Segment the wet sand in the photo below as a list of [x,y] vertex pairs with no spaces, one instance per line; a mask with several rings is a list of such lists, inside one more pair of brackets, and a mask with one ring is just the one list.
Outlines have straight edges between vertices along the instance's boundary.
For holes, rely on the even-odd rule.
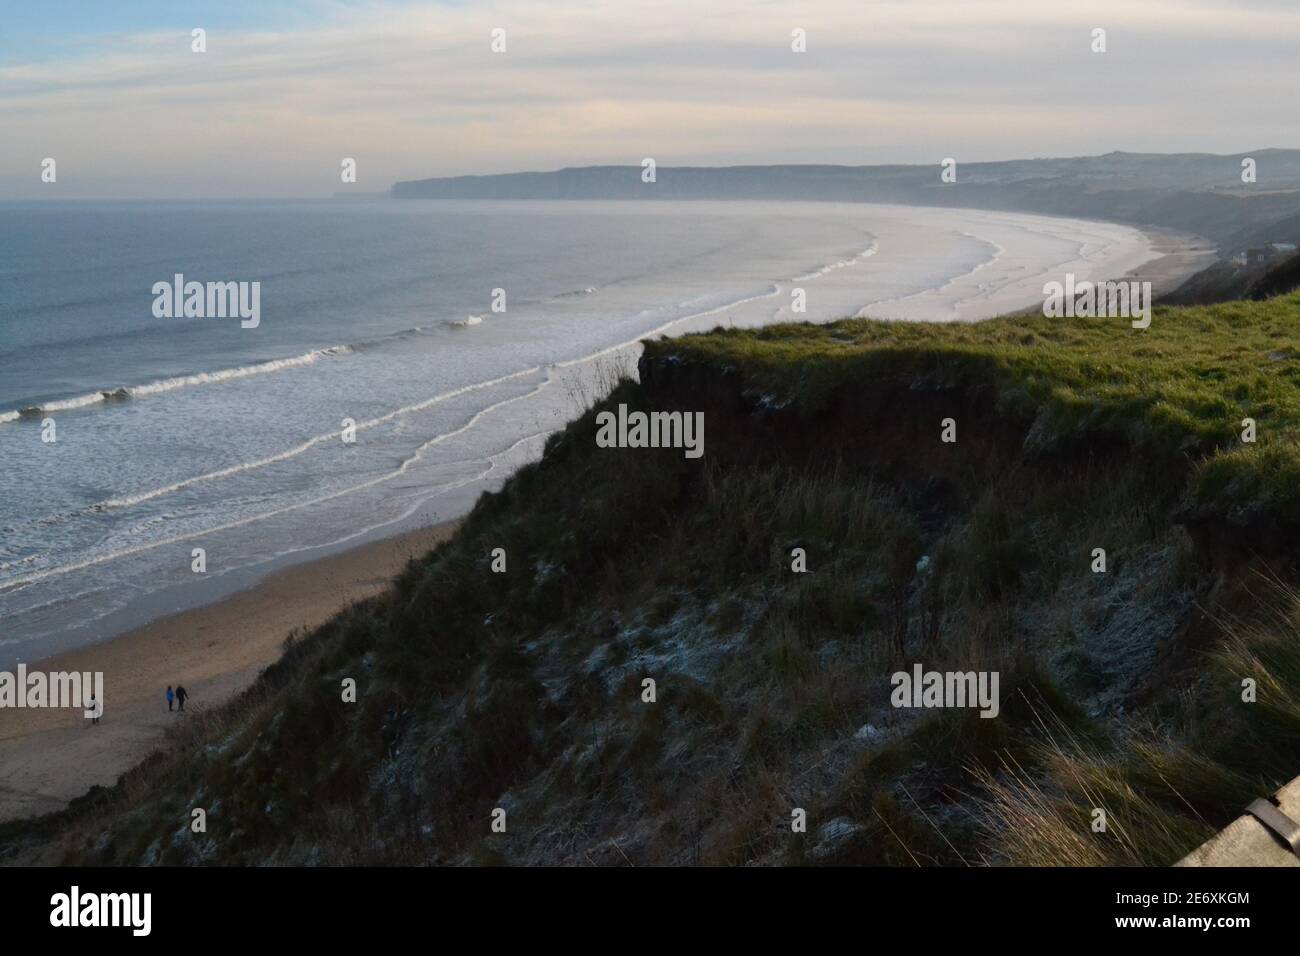
[[[93,785],[111,785],[123,773],[159,747],[175,722],[224,702],[250,685],[260,672],[279,657],[290,631],[318,626],[352,602],[383,592],[411,557],[422,555],[453,532],[457,523],[449,522],[373,542],[273,573],[254,586],[215,603],[164,617],[106,641],[29,664],[28,671],[84,671],[104,673],[104,714],[95,726],[77,709],[0,709],[0,821],[57,811]],[[190,693],[186,714],[167,711],[165,688],[180,684]]]
[[1198,236],[1156,227],[1144,227],[1144,231],[1150,240],[1152,248],[1163,254],[1129,272],[1128,277],[1136,281],[1150,281],[1152,285],[1152,295],[1158,298],[1173,291],[1194,274],[1208,267],[1217,259],[1216,247],[1211,241]]

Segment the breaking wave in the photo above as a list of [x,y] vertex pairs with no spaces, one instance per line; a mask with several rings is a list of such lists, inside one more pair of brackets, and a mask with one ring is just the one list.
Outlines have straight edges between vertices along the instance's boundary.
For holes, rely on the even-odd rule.
[[820,277],[838,269],[850,267],[871,256],[875,255],[878,250],[878,244],[873,240],[869,247],[856,255],[849,258],[825,265],[813,271],[792,277],[791,281],[806,281]]
[[140,385],[101,390],[72,398],[57,400],[8,412],[0,412],[0,423],[12,422],[21,418],[36,418],[52,412],[75,410],[102,404],[155,395],[187,387],[212,384],[309,365],[323,358],[340,356],[353,352],[350,346],[335,346],[316,350],[298,356],[221,370],[167,378]]

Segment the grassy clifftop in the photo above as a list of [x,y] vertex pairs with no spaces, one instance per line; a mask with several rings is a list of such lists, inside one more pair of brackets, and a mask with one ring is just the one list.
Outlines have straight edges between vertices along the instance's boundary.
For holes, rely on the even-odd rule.
[[[1012,317],[971,327],[858,322],[715,333],[647,344],[639,383],[624,382],[598,406],[704,411],[706,455],[690,461],[677,449],[597,449],[594,408],[549,441],[544,458],[480,501],[454,539],[409,566],[387,595],[355,606],[289,649],[238,702],[193,723],[154,759],[55,818],[0,830],[8,853],[53,838],[74,862],[399,863],[1170,863],[1300,769],[1300,601],[1294,593],[1297,453],[1300,296],[1206,308],[1158,309],[1148,331],[1119,320]],[[894,708],[889,675],[917,663],[931,670],[998,671],[1002,704],[996,720],[971,711]],[[1257,420],[1258,441],[1241,442],[1244,417]],[[942,419],[955,419],[957,442],[940,441]],[[207,832],[191,831],[193,809],[206,811]],[[1244,678],[1257,683],[1255,702],[1241,700]],[[342,700],[347,678],[357,681],[356,703]],[[806,833],[791,829],[795,810],[807,813]],[[791,569],[795,548],[806,554],[807,572]],[[507,554],[504,573],[491,569],[496,548]],[[1093,831],[1096,809],[1106,810],[1107,830]]]
[[[853,383],[900,384],[912,390],[979,380],[995,390],[1000,412],[1032,423],[1024,445],[1027,453],[1046,454],[1118,443],[1135,453],[1171,459],[1184,455],[1193,466],[1188,501],[1240,520],[1250,508],[1293,522],[1300,519],[1300,351],[1295,344],[1300,325],[1300,294],[1259,302],[1229,302],[1217,306],[1156,309],[1150,329],[1131,329],[1123,319],[1050,319],[1033,313],[974,325],[845,321],[827,325],[787,325],[650,343],[647,353],[740,372],[748,389],[769,394],[777,405],[794,400],[812,410]],[[1242,442],[1243,418],[1257,420],[1257,441]]]

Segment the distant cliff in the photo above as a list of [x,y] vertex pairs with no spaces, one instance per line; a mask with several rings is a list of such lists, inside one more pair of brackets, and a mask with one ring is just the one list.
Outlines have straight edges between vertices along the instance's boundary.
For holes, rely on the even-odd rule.
[[[394,184],[391,193],[394,198],[553,200],[762,200],[894,203],[1013,210],[1162,226],[1192,232],[1235,247],[1221,250],[1227,256],[1255,242],[1258,230],[1300,214],[1300,150],[1262,149],[1236,155],[1107,153],[1103,156],[958,164],[956,183],[941,183],[939,161],[925,166],[856,166],[806,165],[707,167],[657,167],[655,183],[643,183],[641,166],[574,167],[555,171],[425,179]],[[1242,160],[1255,159],[1257,182],[1241,183]],[[1274,241],[1289,241],[1300,226],[1294,219]]]

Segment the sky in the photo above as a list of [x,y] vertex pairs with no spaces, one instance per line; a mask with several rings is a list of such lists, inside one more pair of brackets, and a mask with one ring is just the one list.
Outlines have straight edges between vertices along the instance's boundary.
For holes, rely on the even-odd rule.
[[[385,191],[397,180],[656,160],[659,166],[770,163],[937,163],[1127,152],[1232,152],[1300,145],[1300,4],[1292,0],[562,0],[468,0],[418,3],[393,0],[84,0],[0,0],[0,199],[315,197],[342,191]],[[341,183],[342,159],[356,160],[357,184]],[[56,182],[40,179],[45,158],[56,160]],[[206,30],[206,53],[192,51],[194,29]],[[793,30],[805,31],[807,52],[792,51]],[[1106,53],[1093,52],[1096,28],[1106,30]],[[505,52],[492,51],[492,31],[504,30]]]

